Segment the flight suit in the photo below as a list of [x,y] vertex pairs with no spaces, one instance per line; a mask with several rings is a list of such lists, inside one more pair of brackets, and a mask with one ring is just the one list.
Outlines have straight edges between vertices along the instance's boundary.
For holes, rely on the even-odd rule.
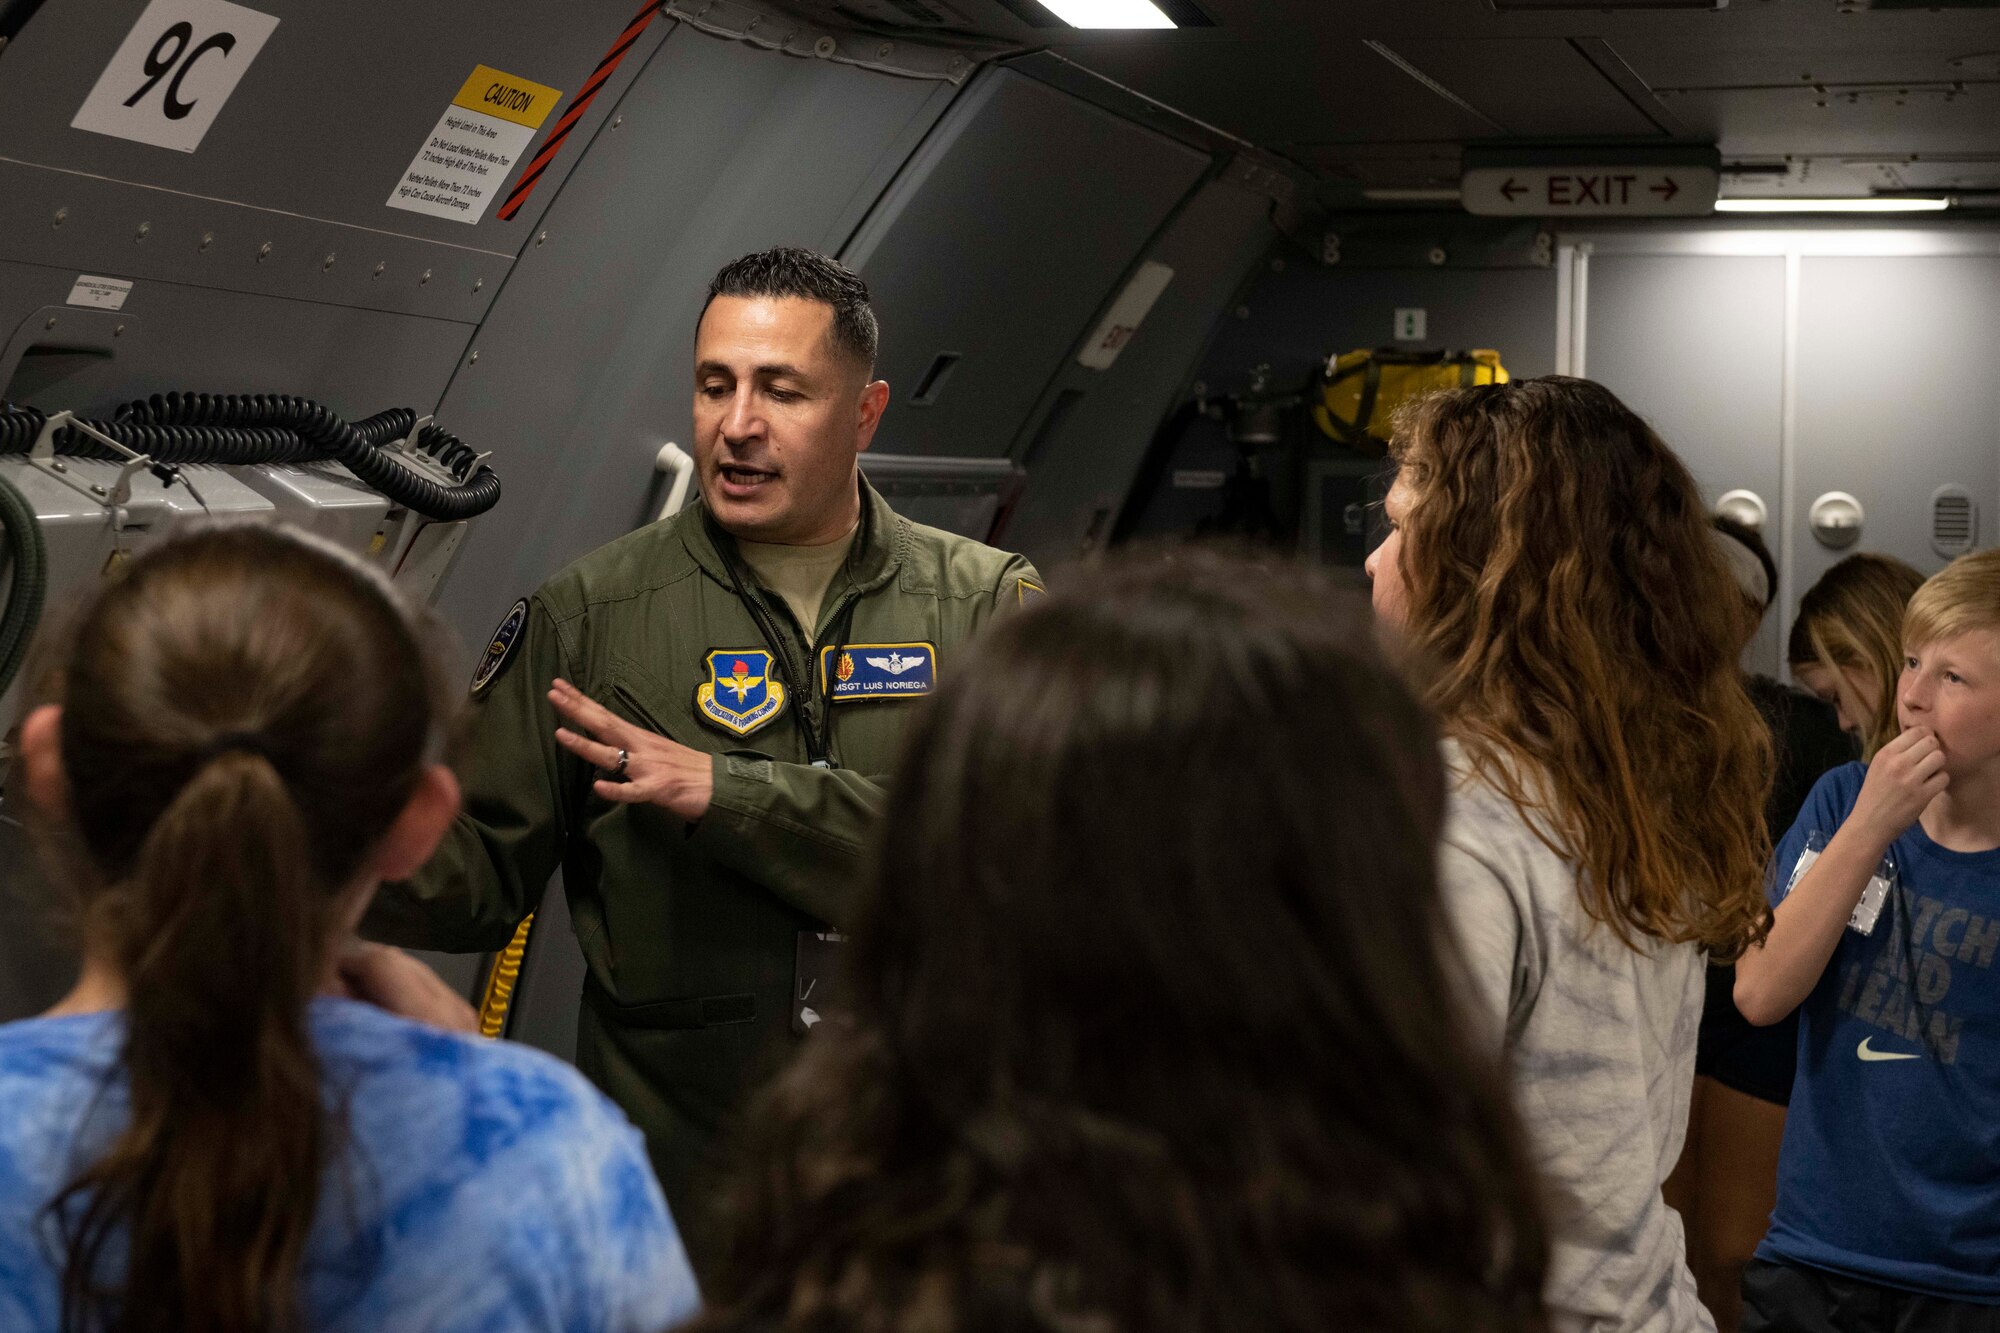
[[[459,770],[466,804],[436,856],[412,881],[383,886],[362,927],[369,937],[405,946],[461,952],[502,949],[561,865],[574,927],[588,966],[576,1062],[642,1129],[669,1201],[701,1233],[690,1184],[715,1135],[752,1083],[780,1063],[791,1045],[795,961],[801,934],[845,925],[892,762],[921,693],[823,699],[825,689],[858,667],[886,688],[929,691],[911,664],[929,650],[931,681],[990,616],[1038,596],[1041,580],[1025,559],[902,518],[863,480],[864,519],[849,559],[828,590],[813,637],[853,648],[813,656],[812,681],[797,680],[809,646],[794,617],[725,554],[726,539],[700,504],[609,544],[559,573],[523,603],[475,678],[471,747]],[[611,803],[592,792],[597,772],[558,745],[548,687],[559,675],[629,722],[715,756],[712,806],[692,825],[656,805]],[[831,767],[814,767],[794,710],[811,723],[830,709]],[[783,686],[783,705],[741,736],[732,730],[759,709],[731,713],[728,704],[771,699],[771,685]],[[748,600],[788,643],[768,644]],[[720,697],[725,725],[709,715]]]

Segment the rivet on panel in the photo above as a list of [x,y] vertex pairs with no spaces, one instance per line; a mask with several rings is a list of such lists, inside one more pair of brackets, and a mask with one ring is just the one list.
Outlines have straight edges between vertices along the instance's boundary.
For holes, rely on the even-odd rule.
[[114,327],[113,334],[114,337],[121,337],[126,328],[122,323]]
[[55,328],[58,320],[52,316],[45,323],[45,330]]
[[256,259],[260,262],[267,258],[273,251],[274,247],[272,242],[267,241],[262,244],[257,253]]
[[747,33],[755,30],[762,23],[762,16],[753,16],[743,30]]
[[967,68],[969,63],[964,56],[953,56],[947,64],[947,72],[953,75],[957,75],[961,73]]
[[621,114],[614,117],[611,127],[614,131],[622,126],[624,117]]
[[469,364],[477,364],[479,357],[479,352],[475,349],[470,355]]
[[198,248],[201,251],[205,251],[213,244],[214,238],[214,232],[205,232],[201,237]]
[[877,53],[878,58],[886,59],[893,54],[895,47],[893,43],[885,42],[878,46]]
[[536,241],[537,247],[543,244],[548,240],[549,232],[543,231],[537,235]]
[[373,276],[377,278],[381,277],[386,271],[386,262],[379,260],[373,271]]
[[819,58],[829,58],[838,52],[838,43],[833,36],[822,36],[816,40],[813,50]]
[[1448,254],[1442,246],[1433,246],[1427,254],[1428,262],[1434,266],[1442,266],[1448,261]]
[[432,277],[432,270],[426,268],[420,278],[420,286],[427,285]]
[[336,255],[333,253],[328,253],[323,260],[323,271],[330,270],[334,265],[336,261]]
[[51,464],[52,469],[59,473],[67,473],[67,466],[62,462],[54,460]]
[[109,494],[104,487],[98,484],[92,483],[90,487],[91,492],[98,497],[104,497]]
[[484,282],[483,278],[477,278],[474,283],[472,290],[475,294],[483,289]]
[[143,242],[150,232],[150,222],[142,221],[137,227],[135,235],[135,242]]
[[53,228],[58,228],[63,225],[66,220],[68,215],[68,211],[66,207],[60,207],[54,212],[51,224]]

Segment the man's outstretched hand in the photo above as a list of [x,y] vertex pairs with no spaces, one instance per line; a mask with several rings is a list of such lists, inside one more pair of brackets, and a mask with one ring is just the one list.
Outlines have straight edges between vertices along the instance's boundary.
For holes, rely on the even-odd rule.
[[624,721],[562,679],[554,680],[548,696],[552,705],[571,726],[556,729],[555,738],[563,747],[606,775],[616,773],[621,748],[627,755],[623,782],[604,775],[594,782],[594,791],[605,799],[622,803],[658,805],[691,824],[707,814],[713,791],[713,757]]

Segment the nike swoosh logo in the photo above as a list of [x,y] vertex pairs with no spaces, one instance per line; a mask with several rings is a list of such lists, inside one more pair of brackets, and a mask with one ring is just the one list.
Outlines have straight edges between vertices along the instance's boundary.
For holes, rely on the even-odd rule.
[[1869,1044],[1872,1038],[1863,1038],[1857,1048],[1857,1057],[1864,1062],[1876,1062],[1920,1059],[1919,1055],[1911,1053],[1882,1052],[1872,1049]]

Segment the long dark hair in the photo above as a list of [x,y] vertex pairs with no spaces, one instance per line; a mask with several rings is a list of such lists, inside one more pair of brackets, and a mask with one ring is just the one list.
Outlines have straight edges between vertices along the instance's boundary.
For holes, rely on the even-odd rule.
[[336,1132],[324,1106],[305,1014],[331,945],[335,901],[409,799],[440,730],[439,688],[419,636],[383,581],[328,549],[269,529],[230,526],[174,539],[132,561],[81,615],[50,679],[51,700],[63,704],[60,745],[67,786],[70,842],[84,856],[84,924],[90,944],[115,964],[129,990],[121,1064],[129,1082],[130,1121],[99,1157],[76,1174],[45,1215],[61,1244],[64,1333],[265,1333],[298,1328],[297,1275]]
[[1583,907],[1634,948],[1642,938],[1698,943],[1719,960],[1732,961],[1769,929],[1761,876],[1771,848],[1762,813],[1774,771],[1769,733],[1747,694],[1736,662],[1742,646],[1741,594],[1716,548],[1695,481],[1667,444],[1609,390],[1585,379],[1548,377],[1444,392],[1419,400],[1400,413],[1391,451],[1414,498],[1400,523],[1411,638],[1439,668],[1428,694],[1446,729],[1464,743],[1478,770],[1530,818],[1529,825],[1578,866]]
[[942,662],[943,687],[915,728],[888,800],[887,828],[855,928],[852,1016],[824,1024],[753,1112],[703,1329],[1153,1330],[1260,1333],[1350,1328],[1435,1333],[1532,1333],[1540,1329],[1544,1234],[1497,1069],[1464,1033],[1432,863],[1444,789],[1435,736],[1418,705],[1378,657],[1365,608],[1306,572],[1189,552],[1109,566],[991,629],[969,656]]

